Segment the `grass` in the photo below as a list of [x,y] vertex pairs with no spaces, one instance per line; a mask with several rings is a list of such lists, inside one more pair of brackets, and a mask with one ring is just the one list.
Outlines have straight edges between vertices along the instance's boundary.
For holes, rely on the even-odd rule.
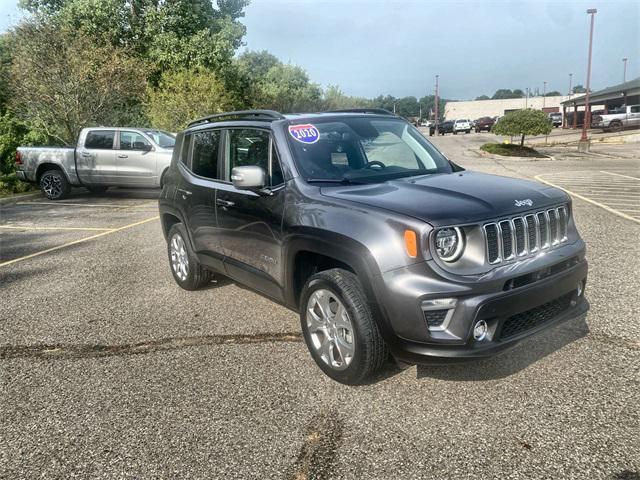
[[16,173],[11,173],[7,174],[0,174],[0,197],[4,197],[15,194],[28,192],[37,190],[37,186],[29,183],[23,182],[17,178]]
[[480,149],[486,152],[493,154],[504,156],[528,157],[541,158],[546,158],[545,155],[532,148],[513,144],[491,143],[486,143],[481,146]]

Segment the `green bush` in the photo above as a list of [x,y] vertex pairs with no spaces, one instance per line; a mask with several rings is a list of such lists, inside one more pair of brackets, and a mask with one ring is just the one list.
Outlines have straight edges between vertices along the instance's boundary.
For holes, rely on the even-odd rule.
[[1,197],[17,193],[21,193],[26,192],[38,189],[35,185],[28,183],[20,181],[14,172],[9,174],[0,174],[0,197]]
[[531,148],[519,145],[494,143],[486,143],[481,146],[480,149],[486,152],[493,154],[505,156],[529,157],[546,158],[546,156]]
[[520,146],[524,145],[525,135],[545,135],[550,133],[552,129],[552,125],[546,113],[539,110],[527,109],[514,111],[509,113],[500,119],[492,128],[492,132],[497,135],[514,136],[521,136]]

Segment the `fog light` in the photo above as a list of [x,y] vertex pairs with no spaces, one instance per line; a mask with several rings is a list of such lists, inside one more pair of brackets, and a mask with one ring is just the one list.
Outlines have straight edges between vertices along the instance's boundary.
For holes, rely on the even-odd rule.
[[479,320],[475,325],[473,331],[473,335],[475,340],[477,341],[481,341],[485,339],[488,331],[488,327],[486,322],[483,320]]

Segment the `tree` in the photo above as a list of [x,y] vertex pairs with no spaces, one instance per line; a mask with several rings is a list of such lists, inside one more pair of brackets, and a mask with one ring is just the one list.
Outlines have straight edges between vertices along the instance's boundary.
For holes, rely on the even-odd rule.
[[252,81],[259,81],[263,79],[272,67],[281,64],[280,60],[272,54],[265,50],[260,51],[247,51],[241,54],[237,59],[237,64],[240,72],[248,77]]
[[372,101],[365,98],[349,96],[345,95],[337,85],[329,85],[324,92],[322,109],[326,111],[329,110],[336,110],[352,108],[372,108]]
[[491,98],[486,95],[482,95],[475,98],[476,101],[481,100],[488,100]]
[[256,101],[260,107],[287,113],[317,110],[321,108],[322,92],[317,84],[310,82],[308,75],[301,67],[290,65],[279,64],[272,67],[258,84],[259,90]]
[[545,94],[546,97],[555,96],[562,96],[562,94],[558,91],[552,91]]
[[226,89],[224,83],[211,72],[204,69],[169,71],[162,75],[158,87],[148,89],[145,104],[145,112],[150,122],[154,127],[172,131],[182,130],[190,121],[208,114],[214,114],[235,109],[234,99]]
[[586,88],[582,85],[575,85],[572,90],[574,94],[582,93],[586,93]]
[[552,125],[546,113],[539,110],[527,109],[523,109],[508,113],[497,122],[492,128],[493,133],[500,135],[514,136],[521,135],[520,147],[524,145],[525,135],[535,135],[548,134],[552,129]]
[[504,99],[523,98],[525,93],[518,89],[514,90],[506,89],[498,89],[491,98],[494,99]]
[[11,105],[20,118],[28,121],[40,130],[64,143],[73,144],[81,128],[92,125],[108,124],[116,126],[140,122],[141,102],[145,91],[147,71],[146,65],[133,57],[127,50],[106,45],[96,45],[92,38],[47,25],[24,23],[16,31],[16,43],[11,72],[12,95]]

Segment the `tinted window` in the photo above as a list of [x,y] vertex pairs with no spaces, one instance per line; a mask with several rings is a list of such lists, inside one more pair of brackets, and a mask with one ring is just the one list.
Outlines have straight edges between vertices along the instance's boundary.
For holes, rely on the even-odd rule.
[[92,149],[112,149],[113,147],[115,135],[115,131],[90,131],[87,135],[85,142],[85,148]]
[[144,133],[152,138],[154,142],[162,148],[170,148],[174,147],[175,143],[175,139],[174,135],[163,131],[155,130],[148,130]]
[[268,173],[269,143],[269,134],[267,131],[251,129],[244,129],[240,130],[229,130],[229,145],[228,149],[229,157],[229,172],[235,167],[241,166],[256,165],[262,167]]
[[272,167],[271,174],[271,186],[276,186],[284,183],[284,179],[280,164],[279,158],[274,144],[273,143],[271,154]]
[[214,179],[218,179],[218,159],[220,131],[207,131],[194,134],[194,138],[191,165],[191,170],[197,175],[208,178]]
[[640,106],[631,106],[630,109],[630,113],[640,113]]
[[149,142],[140,134],[135,132],[127,131],[120,131],[120,150],[133,150],[144,151],[148,150],[151,146]]
[[185,166],[189,167],[189,161],[188,156],[191,138],[191,135],[185,135],[183,138],[180,156],[180,160]]

